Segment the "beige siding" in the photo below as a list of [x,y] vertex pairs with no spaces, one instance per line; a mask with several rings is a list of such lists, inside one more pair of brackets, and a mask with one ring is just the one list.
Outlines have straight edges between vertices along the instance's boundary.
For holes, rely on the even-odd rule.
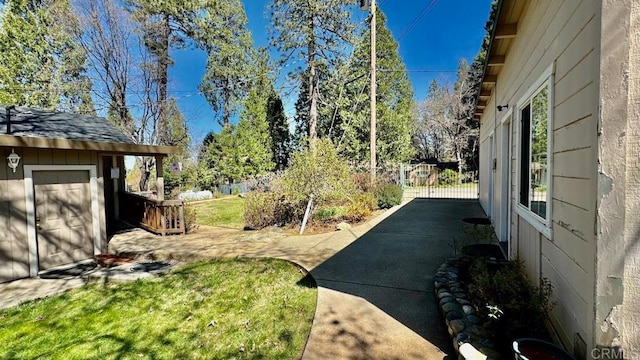
[[532,278],[546,277],[554,284],[554,296],[558,303],[552,314],[552,319],[565,345],[572,349],[576,334],[587,341],[588,349],[593,343],[595,242],[594,237],[596,179],[597,167],[597,131],[599,67],[600,2],[568,0],[529,1],[518,24],[518,34],[507,53],[506,62],[499,75],[495,90],[481,121],[481,137],[486,137],[496,126],[495,104],[509,104],[513,115],[512,144],[512,174],[511,197],[512,209],[518,204],[519,126],[518,102],[550,65],[555,64],[554,83],[553,140],[552,199],[552,239],[547,239],[525,220],[511,211],[511,238],[512,254],[524,261]]
[[[99,154],[95,152],[68,150],[36,149],[28,148],[14,148],[15,152],[21,156],[20,164],[15,174],[5,165],[0,167],[0,282],[21,278],[29,276],[29,266],[27,234],[26,206],[23,177],[23,165],[78,165],[99,164]],[[99,188],[98,195],[101,212],[100,216],[101,222],[100,226],[102,233],[101,238],[105,240],[104,211],[104,195],[101,169],[99,168],[98,177],[98,184]],[[11,152],[11,148],[0,147],[2,158],[6,158]]]
[[[29,276],[29,266],[26,221],[25,215],[26,211],[24,191],[22,166],[18,166],[15,174],[7,165],[3,163],[0,167],[0,282]],[[1,148],[0,155],[4,160],[11,153],[11,149],[7,148]],[[19,149],[15,149],[16,153],[22,155]]]

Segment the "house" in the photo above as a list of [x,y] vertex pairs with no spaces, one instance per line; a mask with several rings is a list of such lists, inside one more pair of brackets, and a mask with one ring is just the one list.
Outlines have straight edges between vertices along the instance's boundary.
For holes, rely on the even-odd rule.
[[475,116],[480,122],[480,203],[492,219],[499,239],[507,244],[510,258],[523,260],[530,278],[536,281],[546,277],[553,285],[556,304],[550,315],[553,328],[562,344],[580,358],[640,358],[640,2],[631,0],[600,1],[590,0],[499,0]]
[[[152,208],[163,200],[146,200],[124,193],[124,155],[154,156],[162,170],[162,158],[177,151],[172,147],[135,144],[104,118],[18,107],[0,106],[0,153],[6,162],[0,169],[0,282],[35,276],[42,270],[86,259],[105,250],[108,233],[113,230],[113,224],[121,218],[121,211],[131,213],[137,211],[141,218],[153,216]],[[162,196],[163,177],[161,169],[158,174],[158,194]]]

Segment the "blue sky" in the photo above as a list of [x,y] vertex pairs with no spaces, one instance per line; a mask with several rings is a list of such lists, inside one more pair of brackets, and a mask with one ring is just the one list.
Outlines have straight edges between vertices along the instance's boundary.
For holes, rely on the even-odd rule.
[[[424,99],[429,83],[434,79],[445,82],[455,82],[455,72],[460,58],[465,58],[470,62],[478,52],[484,32],[484,25],[488,16],[491,0],[422,0],[418,1],[406,0],[377,0],[387,18],[387,25],[400,45],[400,54],[410,72],[410,76],[417,101]],[[177,98],[181,110],[187,119],[195,144],[200,142],[209,131],[219,131],[220,127],[214,119],[214,114],[203,96],[198,94],[197,87],[203,75],[206,62],[206,55],[200,51],[194,50],[174,51],[175,65],[170,69],[171,82],[170,95]],[[265,7],[270,0],[243,0],[255,46],[268,46],[267,21],[265,14]],[[295,98],[284,99],[287,115],[294,115],[293,105]],[[400,35],[415,21],[422,11],[431,7],[405,36],[399,39]],[[355,19],[363,22],[367,14],[363,12],[355,12]],[[281,89],[288,84],[278,84]]]

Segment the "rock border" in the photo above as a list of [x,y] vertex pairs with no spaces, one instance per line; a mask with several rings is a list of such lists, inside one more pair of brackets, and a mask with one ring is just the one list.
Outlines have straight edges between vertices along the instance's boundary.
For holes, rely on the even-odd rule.
[[434,282],[435,295],[447,329],[452,340],[454,349],[458,355],[458,359],[468,359],[460,353],[460,345],[468,343],[485,356],[472,357],[475,359],[481,359],[496,360],[500,359],[500,354],[496,351],[487,331],[483,326],[481,318],[476,315],[476,310],[469,300],[468,290],[465,284],[458,279],[462,266],[467,267],[472,259],[468,257],[461,257],[448,259],[439,267],[433,278]]

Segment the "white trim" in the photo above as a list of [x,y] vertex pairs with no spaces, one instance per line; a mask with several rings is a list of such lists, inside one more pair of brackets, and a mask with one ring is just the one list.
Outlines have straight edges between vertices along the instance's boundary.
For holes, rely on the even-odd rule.
[[527,208],[522,205],[522,204],[517,203],[515,210],[517,214],[548,239],[553,240],[553,232],[551,227],[548,227],[544,220],[540,217],[536,215]]
[[495,176],[494,159],[496,158],[495,139],[495,131],[492,129],[488,137],[489,147],[489,151],[488,178],[489,186],[487,190],[488,202],[488,215],[491,220],[493,226],[495,225],[494,221],[495,203],[494,205],[495,197]]
[[[553,240],[552,236],[553,232],[551,228],[553,223],[552,218],[553,178],[553,150],[554,112],[555,80],[554,76],[555,72],[555,62],[553,62],[532,85],[526,93],[518,101],[515,108],[519,110],[516,116],[518,124],[518,149],[517,174],[518,180],[515,212],[519,215],[550,240]],[[522,172],[521,165],[522,161],[521,157],[522,153],[521,149],[522,145],[522,120],[521,116],[523,108],[530,104],[532,98],[546,86],[548,90],[547,127],[547,177],[546,220],[534,213],[527,207],[520,203],[520,199],[521,189],[520,190]],[[531,140],[529,143],[529,154],[531,154]],[[532,107],[530,111],[534,111]]]
[[517,107],[519,110],[522,106],[522,104],[532,97],[536,93],[537,93],[544,84],[555,72],[555,61],[550,66],[546,68],[538,79],[530,86],[528,91],[517,101]]
[[25,196],[27,211],[27,230],[28,238],[29,258],[30,276],[33,277],[37,276],[39,268],[38,250],[36,224],[36,219],[35,190],[33,180],[33,171],[89,171],[90,180],[93,238],[94,250],[94,254],[100,253],[101,245],[100,218],[97,173],[96,165],[23,165],[24,175]]
[[511,107],[511,109],[507,111],[505,115],[500,119],[499,124],[500,125],[504,125],[509,119],[512,116],[513,112],[513,107]]
[[511,171],[511,143],[510,132],[511,126],[510,115],[504,117],[501,123],[500,156],[500,170],[501,168],[500,179],[501,186],[500,193],[500,222],[499,237],[501,242],[509,242],[509,226],[511,194],[510,187]]

